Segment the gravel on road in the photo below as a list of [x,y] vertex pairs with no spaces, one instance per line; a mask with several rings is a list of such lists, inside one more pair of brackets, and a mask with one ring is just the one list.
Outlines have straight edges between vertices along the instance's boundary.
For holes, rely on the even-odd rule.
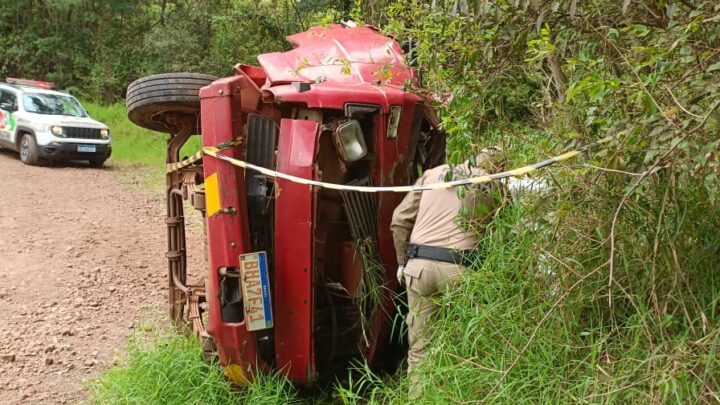
[[[80,163],[35,167],[23,165],[13,153],[1,149],[0,157],[0,307],[0,403],[76,403],[84,400],[88,392],[87,381],[113,364],[130,334],[139,326],[163,317],[167,306],[166,237],[163,190],[143,190],[138,184],[127,184],[128,172],[137,179],[142,177],[142,169],[111,167],[94,169]],[[190,234],[190,245],[197,244],[202,238],[201,230]]]

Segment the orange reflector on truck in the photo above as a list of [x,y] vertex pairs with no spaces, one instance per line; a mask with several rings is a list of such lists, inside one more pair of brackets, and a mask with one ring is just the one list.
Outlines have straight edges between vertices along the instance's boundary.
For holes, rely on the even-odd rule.
[[217,213],[221,210],[221,203],[220,199],[219,190],[218,178],[217,173],[213,173],[213,174],[205,178],[205,186],[206,208],[206,216],[211,217]]

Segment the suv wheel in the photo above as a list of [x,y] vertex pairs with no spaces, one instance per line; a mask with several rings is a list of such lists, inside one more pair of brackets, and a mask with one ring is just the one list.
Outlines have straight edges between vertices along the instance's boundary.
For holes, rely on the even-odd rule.
[[29,165],[37,165],[39,161],[38,153],[37,149],[37,145],[33,136],[29,134],[24,134],[20,142],[20,159],[24,164]]
[[[126,104],[129,119],[138,126],[155,131],[170,133],[175,133],[177,129],[165,119],[165,113],[176,113],[189,114],[197,116],[200,112],[200,105],[199,90],[215,81],[217,77],[203,74],[191,73],[165,73],[141,78],[130,84],[127,89]],[[199,133],[199,128],[195,128],[195,133]]]
[[88,162],[91,167],[97,168],[101,168],[104,166],[105,160],[104,158],[99,158],[101,159],[90,159]]

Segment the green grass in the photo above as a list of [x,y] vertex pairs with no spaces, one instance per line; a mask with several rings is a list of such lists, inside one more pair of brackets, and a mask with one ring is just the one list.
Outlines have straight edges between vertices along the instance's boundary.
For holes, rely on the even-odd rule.
[[163,332],[151,329],[137,331],[129,340],[119,361],[111,368],[89,383],[91,391],[86,403],[99,405],[154,404],[289,404],[308,405],[312,404],[373,402],[379,398],[387,398],[390,379],[384,382],[365,365],[359,363],[354,366],[344,384],[329,385],[313,391],[299,391],[280,373],[256,374],[253,382],[242,386],[233,385],[224,377],[222,369],[217,362],[209,363],[205,361],[200,343],[194,338],[189,338],[175,334],[171,328]]
[[172,334],[138,332],[130,340],[125,350],[125,356],[118,365],[108,370],[91,383],[91,393],[88,402],[92,404],[241,404],[249,403],[282,404],[299,402],[291,386],[285,378],[277,375],[264,376],[260,375],[253,383],[236,389],[224,377],[221,368],[215,363],[204,362],[201,346],[196,340]]
[[[143,184],[153,187],[163,184],[166,154],[165,150],[169,135],[144,129],[131,122],[127,117],[127,113],[124,104],[101,105],[93,102],[82,102],[91,117],[108,125],[111,132],[113,153],[108,163],[113,166],[141,168],[145,173],[142,180]],[[199,136],[193,136],[181,150],[181,156],[189,156],[200,149],[201,141]]]
[[360,311],[360,321],[363,339],[362,344],[369,346],[369,336],[371,324],[374,320],[381,305],[382,298],[386,288],[382,280],[382,275],[384,268],[379,260],[376,248],[376,243],[371,238],[368,238],[357,241],[357,253],[360,254],[363,266],[363,273],[358,288],[359,292],[356,300]]
[[[542,226],[528,226],[529,207],[516,206],[505,210],[493,224],[482,244],[484,259],[475,263],[456,289],[437,298],[442,308],[439,319],[434,323],[435,336],[428,348],[428,356],[418,369],[423,392],[418,404],[486,403],[717,403],[720,384],[720,358],[716,355],[720,344],[720,318],[717,310],[720,294],[716,286],[718,265],[711,252],[717,251],[720,240],[710,229],[717,225],[697,226],[702,211],[694,212],[695,218],[681,231],[691,235],[698,248],[682,251],[680,259],[694,275],[684,281],[672,278],[672,267],[654,269],[668,288],[664,295],[653,297],[651,290],[652,262],[632,259],[647,257],[644,246],[626,242],[623,260],[615,268],[618,286],[614,288],[612,308],[608,306],[608,265],[601,265],[605,257],[588,254],[548,250],[550,242]],[[345,387],[336,387],[335,394],[344,403],[407,403],[408,379],[402,375],[381,379],[365,368],[359,367]],[[653,299],[659,301],[660,314],[652,306]]]

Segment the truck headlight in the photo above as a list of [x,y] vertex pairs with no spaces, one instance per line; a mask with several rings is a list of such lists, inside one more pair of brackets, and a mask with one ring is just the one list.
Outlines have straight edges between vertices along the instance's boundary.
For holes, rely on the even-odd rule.
[[356,120],[348,120],[338,126],[333,135],[337,150],[341,158],[346,162],[354,162],[364,157],[367,153],[367,147],[364,140],[364,137],[360,123]]
[[109,130],[107,129],[101,129],[100,132],[101,138],[105,140],[109,139],[110,135]]
[[63,136],[63,127],[59,126],[52,126],[51,129],[52,134],[59,137],[62,136]]

